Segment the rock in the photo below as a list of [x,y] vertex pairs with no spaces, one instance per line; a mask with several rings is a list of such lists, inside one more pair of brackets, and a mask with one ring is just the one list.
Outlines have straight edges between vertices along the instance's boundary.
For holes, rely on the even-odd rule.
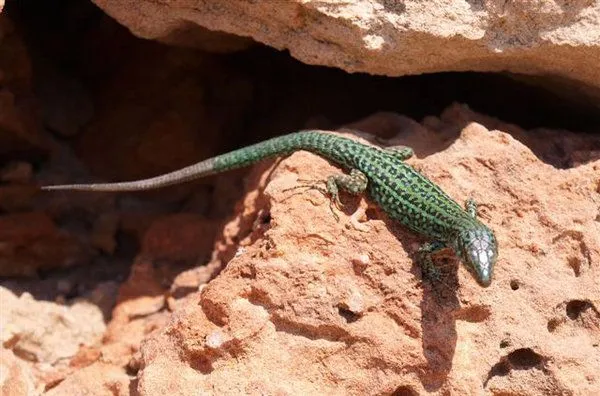
[[0,260],[0,276],[28,276],[35,275],[37,271],[70,266],[85,261],[89,254],[88,249],[74,237],[58,229],[47,215],[41,212],[29,212],[4,215],[0,216]]
[[126,396],[130,395],[130,387],[131,379],[122,369],[108,364],[96,363],[81,370],[67,378],[58,385],[44,394],[50,396],[68,395],[111,396]]
[[33,173],[33,168],[31,164],[26,162],[13,162],[4,167],[0,171],[0,180],[4,182],[8,182],[25,183],[31,181]]
[[[592,149],[600,146],[598,139],[590,139],[590,135],[572,133],[565,130],[555,130],[543,128],[536,128],[530,131],[526,131],[514,124],[508,124],[492,117],[477,113],[471,110],[465,105],[454,104],[446,109],[437,120],[435,117],[428,117],[425,123],[430,123],[433,130],[437,129],[441,132],[460,134],[460,126],[475,122],[485,125],[488,129],[498,129],[508,132],[511,136],[524,144],[529,148],[542,160],[559,168],[568,168],[599,159],[598,150]],[[437,138],[438,133],[431,136],[432,140]]]
[[118,230],[119,220],[119,216],[115,213],[106,212],[98,215],[98,216],[95,220],[91,238],[91,242],[94,247],[110,255],[113,255],[117,246],[116,238],[116,234]]
[[41,57],[36,59],[37,77],[36,93],[40,103],[42,118],[45,127],[57,134],[64,137],[72,137],[77,135],[85,124],[92,118],[94,109],[91,96],[80,81],[57,70],[51,63]]
[[[180,1],[166,2],[127,0],[93,0],[97,5],[139,37],[174,42],[173,36],[190,37],[205,29],[247,37],[281,50],[288,49],[291,55],[305,63],[338,67],[349,72],[363,72],[380,75],[396,76],[448,71],[506,71],[517,74],[545,76],[545,87],[553,86],[556,92],[581,100],[582,90],[596,102],[600,102],[598,65],[600,61],[600,7],[594,2],[586,1],[566,2],[558,1],[506,2],[502,1],[454,2],[438,0],[433,2],[409,1],[368,1],[339,2],[335,0],[279,2],[276,8],[269,2],[221,1],[217,3],[200,1],[186,2]],[[189,44],[190,40],[182,39],[181,44]]]
[[[95,100],[95,114],[81,134],[76,147],[77,155],[89,168],[94,176],[103,180],[127,180],[155,176],[195,163],[208,157],[223,145],[240,116],[236,112],[242,112],[251,99],[251,85],[217,57],[196,51],[136,43],[119,61],[118,72],[98,90]],[[147,198],[159,196],[166,202],[179,202],[195,188],[192,182],[165,190],[148,191],[142,195]],[[147,59],[156,59],[149,64]],[[125,132],[127,139],[121,138]]]
[[159,38],[159,41],[169,44],[201,49],[205,51],[216,53],[226,53],[239,51],[247,49],[256,44],[252,39],[222,32],[212,31],[196,25],[193,29],[180,29],[173,31],[167,36]]
[[170,289],[170,293],[173,298],[180,298],[198,290],[201,287],[206,284],[216,276],[220,272],[224,265],[218,260],[213,260],[207,264],[181,272],[174,278]]
[[179,213],[170,215],[163,216],[155,220],[145,234],[142,243],[141,254],[156,260],[160,260],[194,262],[199,260],[203,254],[210,252],[213,244],[215,231],[216,228],[214,222],[207,220],[202,216],[191,213]]
[[139,347],[144,338],[154,331],[163,328],[170,314],[167,309],[166,298],[167,289],[162,284],[160,277],[154,269],[152,262],[142,257],[138,257],[132,267],[130,275],[126,282],[121,285],[116,306],[112,313],[111,320],[104,335],[102,351],[103,361],[121,367],[129,365],[135,354],[139,351]]
[[[27,396],[40,394],[36,390],[34,379],[30,369],[21,361],[9,349],[1,348],[0,351],[0,393],[4,396]],[[0,3],[0,11],[2,5]]]
[[0,159],[41,159],[47,152],[50,144],[41,132],[41,125],[33,102],[31,62],[26,48],[21,38],[16,32],[12,22],[4,15],[0,15],[0,152]]
[[4,346],[9,346],[18,356],[31,362],[52,365],[62,361],[68,360],[77,354],[81,346],[90,346],[99,344],[106,328],[100,307],[84,300],[76,301],[69,305],[65,305],[44,301],[37,301],[27,292],[18,297],[9,290],[0,286],[0,300],[2,304],[0,319],[0,338]]
[[[423,394],[427,393],[474,394],[489,392],[497,394],[596,394],[600,392],[598,337],[600,329],[600,267],[600,227],[598,219],[600,160],[596,159],[565,170],[547,164],[511,135],[473,122],[461,124],[459,137],[453,134],[457,127],[447,120],[429,120],[431,134],[440,134],[429,149],[439,151],[424,158],[420,152],[408,161],[460,202],[471,196],[480,202],[479,214],[495,231],[501,248],[493,285],[483,290],[454,258],[442,259],[443,283],[422,283],[413,256],[422,239],[394,223],[364,198],[343,196],[345,207],[338,223],[330,213],[327,199],[316,191],[297,193],[289,190],[302,177],[323,178],[340,170],[308,152],[297,152],[266,173],[266,166],[256,167],[249,180],[250,191],[220,238],[230,246],[218,248],[238,250],[225,269],[210,283],[178,304],[169,325],[149,336],[141,347],[138,391],[141,395],[206,393],[211,394]],[[231,231],[251,223],[253,228],[230,239]],[[470,116],[467,108],[455,107],[454,114],[466,119]],[[398,144],[416,137],[400,135],[389,141]],[[589,136],[588,151],[594,147],[597,138]]]
[[161,275],[164,284],[170,284],[170,296],[176,298],[181,298],[190,292],[197,291],[199,286],[209,281],[217,273],[221,266],[220,262],[214,261],[206,264],[214,244],[217,223],[193,213],[180,213],[158,217],[152,224],[146,232],[143,239],[140,255],[141,256],[154,262],[154,270]]
[[0,185],[0,208],[8,213],[16,212],[31,211],[34,207],[34,198],[39,194],[39,190],[34,185],[28,184],[10,184],[6,185]]

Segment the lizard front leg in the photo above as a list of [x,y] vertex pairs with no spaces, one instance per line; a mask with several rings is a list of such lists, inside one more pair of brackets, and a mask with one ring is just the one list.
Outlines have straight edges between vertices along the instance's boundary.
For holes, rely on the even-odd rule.
[[357,169],[352,169],[349,175],[345,174],[338,174],[329,176],[326,183],[327,190],[332,200],[338,208],[343,207],[339,199],[339,190],[341,189],[348,192],[353,195],[358,195],[362,193],[366,190],[368,182],[366,175]]
[[417,264],[421,267],[422,277],[424,280],[440,282],[441,280],[441,272],[439,268],[434,265],[433,261],[432,256],[439,251],[445,249],[447,246],[440,241],[435,241],[424,243],[419,249],[417,255]]
[[477,203],[474,199],[470,198],[465,201],[465,209],[470,216],[474,218],[477,218]]

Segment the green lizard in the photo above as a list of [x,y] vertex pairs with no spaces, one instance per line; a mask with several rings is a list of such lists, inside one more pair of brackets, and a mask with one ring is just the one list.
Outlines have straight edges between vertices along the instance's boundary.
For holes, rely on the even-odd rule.
[[42,190],[69,190],[114,192],[152,189],[180,183],[252,164],[266,158],[281,155],[287,155],[300,150],[312,152],[334,163],[350,170],[350,174],[338,174],[330,176],[326,182],[326,190],[334,204],[339,204],[339,188],[355,195],[367,190],[370,196],[388,215],[410,229],[429,238],[434,241],[422,246],[419,252],[419,260],[425,276],[435,278],[440,276],[433,264],[431,255],[442,248],[451,247],[481,286],[489,286],[497,256],[497,243],[493,231],[477,219],[475,202],[467,201],[464,209],[432,182],[403,161],[414,155],[408,147],[384,149],[367,145],[334,134],[317,131],[301,131],[274,138],[208,159],[176,171],[152,178],[128,182],[43,186]]

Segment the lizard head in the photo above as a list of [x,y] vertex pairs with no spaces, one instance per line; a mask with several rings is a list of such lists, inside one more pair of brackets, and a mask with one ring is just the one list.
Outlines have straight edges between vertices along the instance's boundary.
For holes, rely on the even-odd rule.
[[461,231],[456,242],[456,252],[480,285],[486,287],[490,285],[494,268],[497,258],[497,242],[493,232],[482,223],[477,226]]

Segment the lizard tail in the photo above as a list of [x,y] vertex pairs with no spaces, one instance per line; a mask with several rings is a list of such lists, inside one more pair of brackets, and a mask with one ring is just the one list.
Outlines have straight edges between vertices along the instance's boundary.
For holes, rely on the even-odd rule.
[[137,191],[153,189],[181,183],[233,169],[247,166],[264,159],[278,155],[287,155],[295,151],[302,149],[314,152],[338,164],[343,165],[348,163],[352,153],[348,146],[358,144],[349,139],[317,131],[302,131],[281,136],[220,155],[172,172],[155,177],[135,181],[108,183],[76,184],[42,186],[41,189],[46,191],[65,190],[115,192],[122,191]]
[[181,183],[195,179],[201,178],[217,172],[214,167],[214,157],[206,160],[175,171],[155,177],[133,181],[126,182],[104,183],[78,184],[52,185],[39,187],[41,190],[50,191],[66,190],[81,191],[109,192],[132,191],[139,191],[153,189]]

